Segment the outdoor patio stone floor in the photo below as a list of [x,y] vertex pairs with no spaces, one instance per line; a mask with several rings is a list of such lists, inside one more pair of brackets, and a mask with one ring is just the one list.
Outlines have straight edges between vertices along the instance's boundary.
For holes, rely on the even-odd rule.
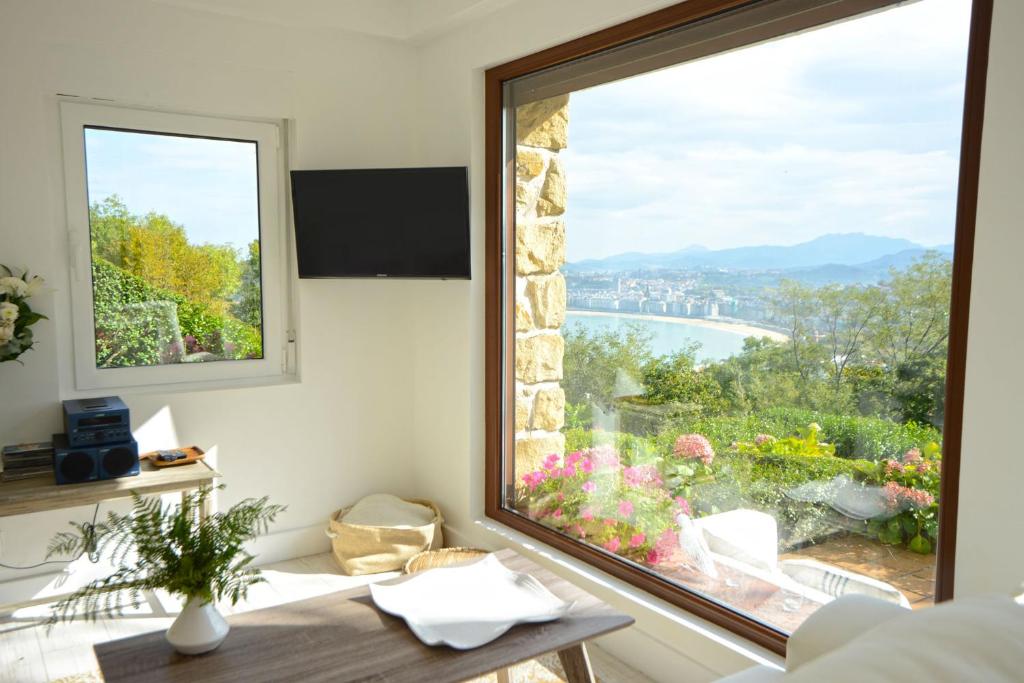
[[779,559],[812,559],[875,578],[891,584],[904,593],[914,609],[934,604],[935,576],[935,554],[923,555],[895,546],[884,545],[857,534],[841,536],[782,555]]

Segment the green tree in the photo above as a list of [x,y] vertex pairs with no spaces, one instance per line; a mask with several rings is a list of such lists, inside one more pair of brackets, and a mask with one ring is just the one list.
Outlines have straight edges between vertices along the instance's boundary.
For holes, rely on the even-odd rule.
[[260,244],[258,240],[253,240],[248,246],[248,254],[242,263],[241,282],[238,292],[237,300],[233,307],[234,316],[256,328],[261,327],[262,319],[261,276]]
[[721,388],[713,375],[695,367],[695,352],[698,347],[695,345],[672,354],[652,359],[644,367],[642,373],[644,392],[642,399],[649,404],[677,404],[679,412],[695,416],[705,416],[719,413],[724,407]]
[[823,340],[831,360],[832,368],[831,374],[834,387],[838,390],[844,381],[844,373],[849,365],[859,359],[864,341],[868,334],[869,327],[876,318],[883,302],[883,295],[878,287],[841,286],[836,284],[829,284],[817,289],[815,295]]
[[573,404],[589,404],[610,405],[620,392],[616,390],[617,384],[621,387],[624,381],[640,382],[644,366],[653,358],[650,346],[652,334],[638,325],[629,325],[624,330],[590,333],[581,327],[569,326],[563,329],[565,348],[563,360],[564,372],[563,386],[567,401]]
[[892,383],[890,391],[899,409],[898,419],[942,425],[948,343],[952,261],[935,252],[929,252],[902,272],[891,269],[889,278],[883,285],[885,296],[880,307],[877,323],[870,326],[867,342],[876,357],[886,368]]
[[93,203],[90,208],[90,245],[93,256],[101,258],[119,266],[123,265],[124,251],[127,245],[129,229],[137,222],[118,195],[114,194],[107,197],[101,202]]
[[775,318],[786,328],[789,339],[787,346],[792,358],[792,366],[804,381],[810,379],[820,367],[821,356],[815,333],[815,322],[817,315],[816,297],[813,289],[794,280],[782,280],[777,289],[771,293],[770,302]]

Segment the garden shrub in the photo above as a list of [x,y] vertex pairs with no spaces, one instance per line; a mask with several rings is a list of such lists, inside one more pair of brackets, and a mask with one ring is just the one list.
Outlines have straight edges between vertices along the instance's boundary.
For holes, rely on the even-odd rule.
[[759,434],[769,434],[781,439],[796,434],[812,422],[821,426],[820,441],[835,445],[835,455],[843,458],[864,459],[879,461],[899,457],[908,450],[933,442],[941,444],[941,433],[932,426],[913,423],[900,424],[886,419],[838,415],[800,409],[784,408],[772,408],[759,413],[740,417],[713,417],[678,421],[656,436],[659,453],[669,453],[676,438],[682,433],[700,433],[707,437],[718,450],[724,450],[736,442],[750,442]]
[[[261,332],[229,315],[216,315],[204,306],[187,300],[181,296],[152,287],[141,279],[100,258],[94,257],[92,267],[97,363],[103,367],[124,367],[161,364],[183,358],[186,353],[208,352],[220,357],[234,359],[257,358],[262,356]],[[174,329],[171,307],[176,307],[178,328]],[[179,338],[187,348],[177,348]]]
[[690,512],[687,500],[671,498],[656,467],[649,465],[628,466],[612,446],[599,446],[570,452],[563,458],[553,454],[546,459],[540,469],[519,475],[519,505],[530,518],[583,541],[638,562],[655,565],[669,557],[679,545],[677,515]]

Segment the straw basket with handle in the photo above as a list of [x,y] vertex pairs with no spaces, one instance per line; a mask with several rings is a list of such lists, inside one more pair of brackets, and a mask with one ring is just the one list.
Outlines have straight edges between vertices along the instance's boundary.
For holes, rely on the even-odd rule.
[[433,512],[433,519],[423,524],[392,526],[377,526],[345,522],[346,514],[353,508],[347,508],[337,511],[330,519],[326,534],[332,541],[333,555],[343,571],[350,576],[400,570],[411,557],[425,550],[443,548],[443,518],[440,511],[432,501],[418,499],[405,499],[405,502],[423,506]]
[[421,552],[413,556],[406,562],[403,570],[403,574],[412,574],[434,568],[447,567],[479,559],[487,555],[488,551],[480,549],[460,547],[452,547]]

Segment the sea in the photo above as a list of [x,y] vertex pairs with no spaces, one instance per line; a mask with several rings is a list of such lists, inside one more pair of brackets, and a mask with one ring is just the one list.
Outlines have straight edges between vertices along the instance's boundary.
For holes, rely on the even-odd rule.
[[624,328],[629,325],[639,325],[652,335],[651,345],[654,356],[667,355],[675,352],[689,344],[696,342],[700,344],[700,348],[696,355],[698,362],[718,361],[739,353],[742,349],[746,334],[696,325],[682,317],[676,322],[624,317],[613,315],[582,315],[569,310],[566,315],[565,327],[578,326],[589,332],[613,331]]

